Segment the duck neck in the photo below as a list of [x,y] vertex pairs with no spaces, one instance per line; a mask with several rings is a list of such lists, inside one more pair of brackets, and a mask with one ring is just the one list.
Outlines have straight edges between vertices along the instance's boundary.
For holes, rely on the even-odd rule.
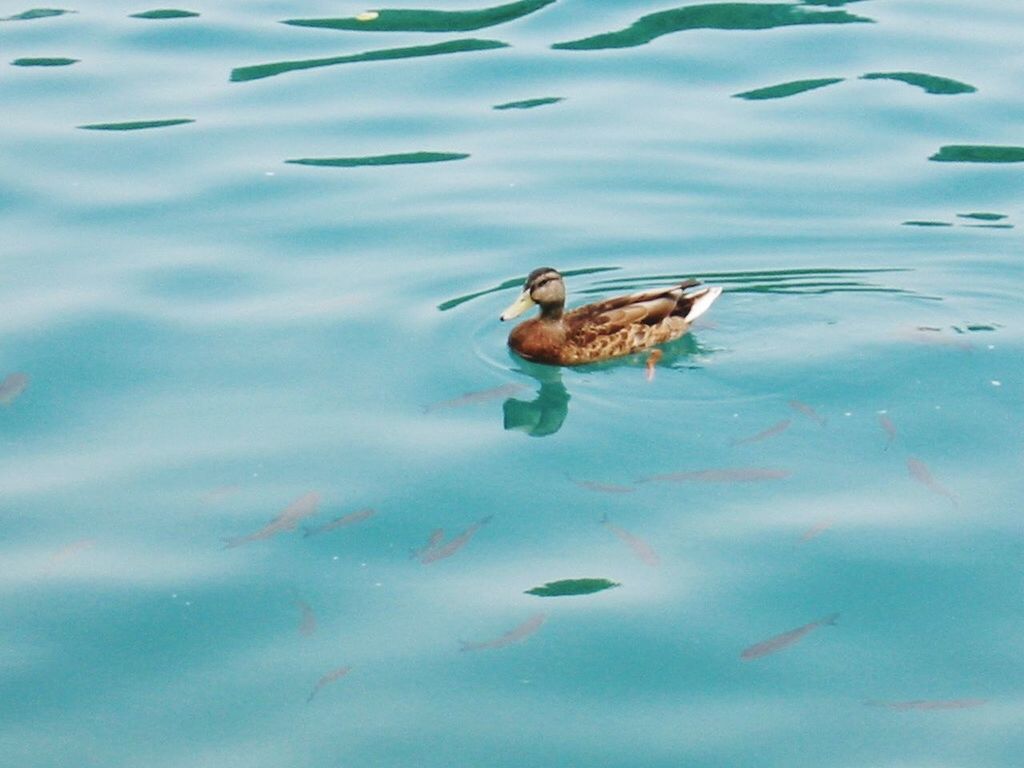
[[540,320],[547,322],[560,322],[562,318],[563,314],[564,305],[560,303],[558,304],[547,304],[541,305],[540,312]]

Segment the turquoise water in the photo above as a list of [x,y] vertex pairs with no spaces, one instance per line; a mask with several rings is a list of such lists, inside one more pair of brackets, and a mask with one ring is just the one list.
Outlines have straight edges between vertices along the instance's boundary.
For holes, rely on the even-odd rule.
[[[1021,425],[1023,381],[1021,9],[1014,2],[942,0],[694,5],[559,0],[494,7],[441,0],[426,13],[349,6],[225,0],[179,6],[78,2],[65,14],[6,4],[2,23],[0,362],[0,752],[8,765],[185,768],[365,766],[1017,766],[1021,747]],[[500,315],[532,268],[563,269],[572,303],[697,277],[726,290],[692,334],[669,346],[649,381],[644,357],[570,370],[525,364],[507,352]]]

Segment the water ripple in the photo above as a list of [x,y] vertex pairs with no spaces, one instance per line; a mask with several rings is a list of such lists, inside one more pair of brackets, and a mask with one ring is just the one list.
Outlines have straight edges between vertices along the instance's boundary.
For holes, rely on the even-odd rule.
[[351,167],[414,164],[433,163],[458,160],[467,158],[471,155],[464,153],[440,152],[421,151],[417,152],[373,156],[353,157],[306,158],[285,160],[290,164],[325,167]]
[[515,2],[483,9],[466,11],[444,11],[413,9],[381,9],[352,17],[332,18],[289,19],[281,22],[286,25],[342,30],[374,31],[459,32],[473,31],[518,19],[535,12],[552,3],[556,0],[520,0]]

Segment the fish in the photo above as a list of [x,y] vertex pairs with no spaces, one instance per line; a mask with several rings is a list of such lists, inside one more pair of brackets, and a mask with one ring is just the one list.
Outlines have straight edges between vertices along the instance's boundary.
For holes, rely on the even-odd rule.
[[234,548],[255,541],[268,539],[280,533],[294,530],[297,526],[299,521],[316,513],[321,497],[318,492],[309,492],[298,498],[285,508],[280,514],[261,529],[248,535],[227,538],[223,540],[226,548]]
[[660,558],[653,548],[646,542],[628,531],[618,526],[611,523],[606,515],[601,519],[601,524],[608,528],[619,540],[626,544],[639,559],[651,567],[657,567],[660,562]]
[[299,627],[299,631],[302,636],[307,637],[315,633],[317,626],[316,616],[311,606],[304,600],[297,598],[295,603],[301,612],[301,622]]
[[647,381],[653,381],[655,374],[655,368],[657,364],[663,356],[663,351],[659,349],[651,351],[646,360],[645,369],[646,367],[646,377]]
[[308,537],[321,534],[335,529],[352,525],[367,519],[375,515],[377,510],[370,508],[364,508],[357,511],[336,518],[321,525],[313,527],[307,526],[303,526],[303,537]]
[[839,617],[839,613],[835,613],[755,644],[742,651],[741,658],[745,661],[757,659],[776,652],[796,643],[808,634],[819,627],[829,625],[834,625]]
[[883,413],[878,415],[879,424],[888,437],[884,450],[888,450],[890,446],[897,437],[897,431],[895,426],[891,419],[885,414]]
[[735,468],[709,469],[656,475],[638,479],[637,483],[652,482],[701,482],[710,483],[753,482],[783,479],[790,476],[791,471],[779,469],[753,467]]
[[474,642],[460,641],[462,651],[471,651],[502,648],[520,641],[537,632],[545,622],[548,614],[541,612],[533,615],[523,622],[512,629],[493,639],[486,641]]
[[831,519],[828,519],[820,521],[804,532],[800,538],[800,542],[807,542],[820,535],[834,526],[835,521]]
[[491,520],[493,516],[487,516],[469,526],[465,531],[443,544],[438,540],[419,555],[420,563],[427,564],[452,556],[469,542],[475,535],[480,528]]
[[14,372],[5,377],[0,384],[0,405],[9,406],[25,391],[28,386],[30,379],[27,374],[20,372]]
[[410,558],[415,559],[420,557],[430,550],[438,546],[444,538],[444,529],[438,528],[433,530],[428,538],[427,543],[422,547],[410,550]]
[[423,413],[430,413],[440,410],[456,408],[480,403],[513,395],[525,389],[525,385],[510,383],[502,386],[466,393],[458,397],[433,403],[423,406]]
[[791,400],[788,405],[794,410],[806,416],[823,427],[827,424],[827,419],[819,415],[813,407],[807,404],[797,400]]
[[760,432],[745,438],[733,440],[732,445],[734,446],[747,444],[761,441],[780,434],[788,429],[792,423],[792,419],[784,419]]
[[352,670],[351,666],[342,666],[331,671],[322,676],[317,682],[307,698],[309,704],[322,688],[348,674]]
[[631,493],[637,490],[633,487],[614,484],[610,484],[592,481],[582,480],[571,480],[577,485],[583,488],[597,492],[615,494]]
[[981,706],[987,703],[988,699],[956,699],[952,700],[921,700],[899,701],[868,701],[864,702],[866,706],[881,707],[899,711],[927,711],[961,709],[971,708]]
[[907,462],[908,471],[911,477],[935,493],[945,497],[950,500],[954,507],[959,507],[959,500],[957,496],[935,480],[927,466],[921,461],[914,457],[908,457]]

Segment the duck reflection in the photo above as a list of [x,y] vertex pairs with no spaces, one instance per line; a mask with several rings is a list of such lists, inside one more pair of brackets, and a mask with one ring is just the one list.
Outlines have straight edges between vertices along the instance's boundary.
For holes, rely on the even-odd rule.
[[[563,380],[563,367],[533,363],[521,358],[509,349],[509,356],[514,362],[513,371],[527,375],[537,382],[538,388],[532,401],[511,396],[503,402],[503,415],[504,429],[521,431],[533,437],[545,437],[558,433],[567,418],[571,396]],[[691,358],[711,354],[711,349],[701,345],[692,333],[677,340],[660,346],[662,355],[657,362],[657,367],[670,368],[691,368],[697,366]],[[646,375],[645,369],[648,358],[648,350],[641,353],[596,363],[572,367],[573,371],[586,374],[601,374],[624,368],[635,368],[638,376]]]

